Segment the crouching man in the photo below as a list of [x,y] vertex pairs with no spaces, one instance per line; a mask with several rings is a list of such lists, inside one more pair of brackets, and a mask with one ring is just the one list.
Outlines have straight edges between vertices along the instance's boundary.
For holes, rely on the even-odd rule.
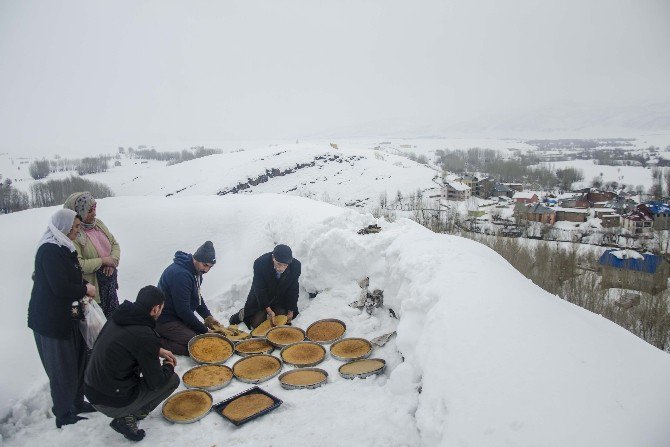
[[275,246],[273,251],[262,255],[253,262],[253,279],[251,289],[248,295],[244,308],[232,315],[229,320],[231,324],[238,324],[243,321],[252,330],[269,317],[273,326],[276,325],[275,315],[286,315],[289,325],[293,318],[298,315],[299,278],[301,274],[301,262],[293,258],[291,248],[283,244]]
[[[84,387],[87,398],[98,411],[112,418],[110,426],[130,440],[139,441],[145,437],[145,430],[138,429],[137,422],[143,419],[176,389],[180,383],[179,378],[174,372],[176,358],[171,352],[161,348],[160,339],[155,331],[156,321],[163,309],[165,298],[162,292],[155,286],[146,286],[140,290],[135,303],[126,301],[119,306],[104,326],[95,343],[84,378]],[[163,358],[162,365],[159,358]]]

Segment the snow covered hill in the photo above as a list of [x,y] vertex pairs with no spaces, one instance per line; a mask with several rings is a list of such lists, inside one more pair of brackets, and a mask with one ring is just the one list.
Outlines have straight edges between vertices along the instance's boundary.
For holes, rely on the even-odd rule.
[[[489,249],[470,240],[433,233],[411,221],[379,222],[384,229],[377,235],[356,235],[358,229],[375,221],[372,216],[299,197],[271,194],[208,196],[194,194],[198,188],[229,188],[224,177],[220,183],[199,182],[190,193],[167,197],[119,197],[99,200],[98,214],[121,243],[120,296],[130,300],[144,284],[154,284],[177,250],[193,250],[206,239],[214,241],[219,262],[205,277],[204,294],[214,314],[223,320],[242,305],[250,286],[252,260],[279,242],[290,244],[303,264],[297,326],[304,328],[317,319],[331,317],[345,321],[348,335],[371,338],[396,329],[398,335],[372,355],[386,359],[389,367],[383,376],[349,382],[336,373],[341,363],[329,357],[321,366],[330,373],[328,385],[315,390],[286,391],[273,379],[260,385],[285,401],[279,409],[238,429],[213,413],[193,425],[171,425],[155,411],[141,426],[147,430],[146,445],[249,446],[271,445],[488,446],[670,446],[670,429],[665,418],[670,411],[670,357],[600,316],[589,313],[541,290]],[[25,327],[34,249],[50,215],[56,208],[31,210],[0,216],[0,242],[4,254],[0,263],[5,305],[0,320],[3,360],[0,364],[0,440],[6,446],[127,445],[126,441],[107,426],[109,420],[100,414],[60,430],[55,428],[46,381],[30,331]],[[370,315],[347,306],[360,293],[356,280],[369,275],[372,287],[383,289],[385,307]],[[249,387],[236,381],[213,394],[217,402]],[[194,362],[180,356],[177,371],[182,375]],[[390,307],[400,319],[389,316]],[[202,163],[203,174],[211,163]],[[312,300],[307,292],[319,292]]]

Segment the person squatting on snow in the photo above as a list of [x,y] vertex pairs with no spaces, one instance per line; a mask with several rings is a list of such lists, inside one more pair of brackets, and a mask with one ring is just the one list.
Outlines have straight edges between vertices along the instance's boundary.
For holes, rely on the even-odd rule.
[[81,217],[70,209],[60,209],[51,218],[46,231],[41,238],[35,257],[33,280],[33,286],[28,308],[28,327],[32,329],[39,356],[48,377],[53,405],[52,410],[56,418],[55,425],[59,428],[87,418],[77,415],[83,413],[94,412],[94,408],[84,400],[83,381],[87,357],[87,347],[80,331],[79,322],[83,315],[83,309],[78,305],[72,306],[86,296],[94,297],[97,289],[84,279],[73,242],[81,226]]
[[[157,323],[156,330],[161,337],[163,347],[178,355],[189,355],[187,346],[190,339],[199,334],[207,333],[209,329],[220,324],[212,315],[201,294],[202,277],[213,267],[216,262],[214,247],[212,241],[207,241],[192,255],[178,250],[175,254],[173,263],[164,270],[158,283],[158,288],[166,295],[165,307]],[[195,316],[195,311],[204,319],[204,324]]]
[[[98,411],[112,418],[110,426],[130,440],[138,441],[144,438],[145,432],[137,427],[137,422],[143,419],[177,388],[180,382],[179,377],[174,372],[176,361],[175,355],[161,347],[160,339],[155,331],[156,321],[165,307],[165,296],[157,287],[149,285],[142,288],[138,294],[135,302],[124,301],[112,315],[103,328],[96,341],[85,375],[85,394]],[[159,358],[163,358],[162,366]]]
[[84,274],[84,278],[96,288],[95,300],[99,303],[105,316],[109,317],[119,304],[117,293],[118,285],[117,270],[120,258],[120,246],[103,222],[96,218],[96,212],[97,204],[90,192],[77,192],[69,196],[65,202],[64,208],[73,210],[83,218],[81,229],[74,241],[74,244],[79,256],[79,260]]
[[261,324],[266,318],[270,318],[272,325],[276,325],[274,317],[278,315],[287,315],[288,323],[299,314],[297,306],[299,291],[299,279],[301,272],[301,262],[293,258],[291,248],[286,245],[281,244],[276,246],[272,252],[264,254],[255,260],[253,266],[253,281],[244,308],[230,317],[230,324],[238,324],[243,321],[251,330]]

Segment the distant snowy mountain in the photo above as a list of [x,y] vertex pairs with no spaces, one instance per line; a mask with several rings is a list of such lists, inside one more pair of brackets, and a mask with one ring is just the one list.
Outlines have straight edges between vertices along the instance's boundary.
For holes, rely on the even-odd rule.
[[436,186],[433,179],[439,176],[439,171],[392,153],[391,146],[385,146],[385,150],[375,150],[371,146],[339,147],[335,149],[328,144],[294,144],[252,149],[210,156],[170,166],[155,166],[150,169],[124,171],[119,168],[87,177],[104,183],[111,187],[117,196],[154,195],[173,197],[205,194],[227,195],[272,192],[309,197],[339,205],[366,209],[378,205],[380,194],[385,192],[392,197],[400,190],[404,195]]
[[319,137],[368,137],[374,135],[385,135],[396,138],[409,137],[437,138],[458,136],[463,137],[559,138],[564,137],[620,137],[655,131],[670,131],[670,103],[648,103],[629,106],[598,106],[575,103],[565,103],[523,112],[485,113],[467,118],[436,118],[430,121],[415,122],[410,118],[386,119],[326,130],[315,135]]
[[[664,447],[670,445],[667,415],[670,411],[670,356],[609,321],[544,292],[487,247],[467,239],[433,233],[411,221],[381,222],[381,233],[361,236],[356,230],[375,221],[372,216],[304,198],[273,194],[135,196],[100,199],[97,212],[121,243],[122,256],[119,270],[121,298],[133,299],[140,286],[154,284],[177,250],[192,251],[205,240],[214,241],[218,263],[205,277],[203,294],[215,316],[222,320],[241,307],[250,287],[253,260],[280,242],[290,244],[303,266],[297,326],[303,328],[321,318],[339,318],[347,324],[347,336],[370,338],[396,330],[398,335],[371,354],[388,362],[384,376],[346,381],[336,372],[341,363],[330,356],[320,366],[330,374],[327,385],[314,390],[283,391],[276,378],[259,385],[285,402],[276,411],[238,428],[213,413],[193,425],[175,425],[164,421],[158,409],[140,424],[147,432],[145,445],[324,446],[425,446]],[[72,426],[55,429],[46,379],[25,320],[35,245],[56,207],[0,215],[0,277],[3,285],[4,309],[0,316],[0,378],[0,444],[10,446],[128,445],[127,441],[108,427],[109,419],[98,413]],[[371,315],[348,306],[361,292],[356,280],[369,275],[371,287],[384,290],[384,305]],[[233,168],[218,164],[224,175],[207,188],[227,188],[259,170],[234,174]],[[216,403],[251,386],[236,380],[213,394]],[[179,357],[177,371],[180,375],[195,364],[190,358]],[[183,172],[164,170],[170,188],[177,186],[172,176]],[[323,165],[329,179],[338,169]],[[209,162],[196,165],[210,176]],[[158,179],[144,180],[161,192]],[[307,292],[319,292],[312,300]],[[284,167],[295,166],[293,158]],[[303,160],[314,160],[313,152]]]

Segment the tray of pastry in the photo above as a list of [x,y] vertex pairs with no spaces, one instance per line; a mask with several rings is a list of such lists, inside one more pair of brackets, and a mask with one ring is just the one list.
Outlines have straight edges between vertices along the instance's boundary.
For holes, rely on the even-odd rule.
[[251,388],[214,405],[211,409],[225,419],[237,426],[239,426],[266,414],[277,408],[284,402],[257,386]]
[[312,341],[324,344],[328,344],[333,343],[341,339],[344,335],[346,331],[346,324],[340,320],[331,318],[319,320],[313,323],[307,328],[306,333],[307,338]]
[[386,361],[383,359],[376,358],[374,359],[359,359],[346,363],[338,368],[338,371],[342,377],[348,379],[361,378],[365,378],[372,375],[378,375],[383,373],[386,367]]
[[189,354],[197,363],[206,364],[222,364],[230,358],[234,352],[234,344],[228,339],[222,335],[215,333],[207,333],[194,336],[188,343],[188,350]]
[[279,380],[282,388],[289,390],[300,389],[312,389],[317,388],[323,385],[327,382],[328,374],[325,370],[318,368],[299,368],[284,373],[279,376]]
[[269,354],[273,351],[275,347],[271,344],[263,337],[255,337],[242,341],[238,342],[235,346],[235,352],[239,355],[243,357],[256,354]]
[[305,340],[305,332],[299,328],[291,326],[277,326],[267,331],[266,338],[268,342],[278,348],[282,348],[291,344]]
[[361,338],[345,338],[336,342],[330,346],[330,352],[333,358],[343,361],[351,361],[369,357],[372,351],[372,345],[368,340]]
[[199,389],[190,389],[175,393],[168,398],[162,405],[162,414],[164,418],[171,422],[181,424],[187,424],[195,422],[206,416],[211,411],[213,400],[212,395],[207,391]]
[[231,368],[225,365],[209,364],[203,364],[192,368],[185,372],[182,377],[182,382],[187,388],[196,389],[202,389],[208,391],[215,391],[224,387],[230,383],[233,377],[233,372]]
[[278,358],[270,355],[262,354],[256,354],[244,357],[236,362],[232,368],[234,376],[242,382],[256,384],[270,379],[278,374],[282,368],[282,361]]

